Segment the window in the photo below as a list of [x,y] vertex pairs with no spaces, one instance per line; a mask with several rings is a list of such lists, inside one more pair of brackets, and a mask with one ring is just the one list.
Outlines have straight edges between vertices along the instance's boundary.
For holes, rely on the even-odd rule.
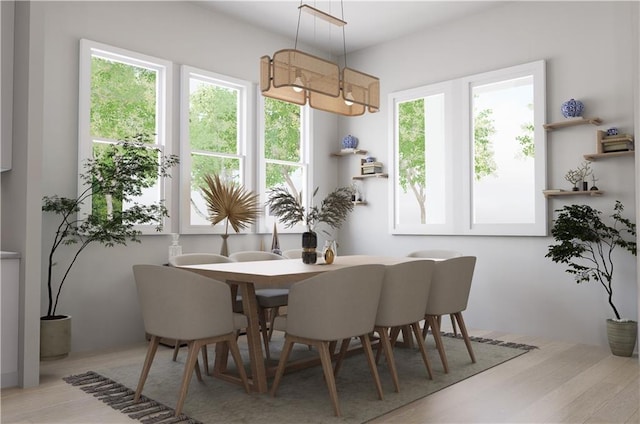
[[545,93],[544,60],[391,94],[388,109],[393,111],[390,126],[393,140],[392,163],[393,198],[391,214],[391,229],[393,234],[538,235],[546,235],[546,204],[542,191],[545,187],[546,165],[546,140],[543,125],[545,118]]
[[253,108],[250,101],[251,83],[186,66],[182,67],[181,109],[181,233],[224,233],[224,225],[212,226],[209,220],[206,202],[200,192],[204,184],[203,176],[216,174],[229,181],[251,188],[252,175],[247,148]]
[[[167,136],[170,132],[169,119],[171,100],[171,62],[156,58],[82,39],[80,44],[79,99],[79,170],[86,159],[99,155],[106,145],[113,144],[123,141],[138,139],[153,148],[157,148],[163,155],[171,155],[170,146],[167,142]],[[170,205],[170,186],[162,177],[152,187],[148,188],[132,202],[148,205],[164,200],[166,205]],[[102,209],[119,208],[126,211],[128,204],[94,196],[90,205],[85,205],[81,213],[89,213],[90,207],[95,214]],[[136,228],[145,233],[155,233],[155,225],[147,225]],[[166,232],[170,232],[169,223],[165,218],[163,225]],[[82,191],[82,181],[77,187]]]
[[[261,112],[262,110],[260,133],[260,191],[263,195],[262,203],[268,199],[269,191],[275,186],[284,186],[296,197],[300,197],[306,209],[309,204],[312,191],[309,186],[310,162],[310,152],[309,117],[308,108],[266,97],[261,97]],[[265,210],[262,230],[267,232],[272,230],[275,219]],[[306,230],[303,223],[291,229],[278,229],[283,232],[300,232]]]

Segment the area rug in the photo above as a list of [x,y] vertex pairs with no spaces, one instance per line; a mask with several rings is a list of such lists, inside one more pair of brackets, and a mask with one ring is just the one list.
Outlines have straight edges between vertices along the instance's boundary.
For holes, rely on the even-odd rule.
[[[445,334],[444,340],[450,371],[445,374],[431,337],[427,338],[427,347],[433,371],[433,380],[429,380],[418,349],[394,348],[400,384],[400,393],[395,392],[383,357],[378,368],[384,392],[384,400],[379,400],[364,355],[355,355],[346,359],[336,381],[342,417],[338,418],[334,415],[320,366],[286,374],[283,378],[276,397],[265,394],[246,394],[242,387],[207,376],[200,383],[193,377],[181,417],[175,417],[173,408],[177,399],[186,353],[184,347],[176,362],[171,360],[172,349],[159,349],[143,391],[144,397],[140,403],[133,404],[132,399],[144,358],[140,357],[140,364],[106,369],[96,369],[83,374],[66,377],[65,381],[78,387],[132,418],[146,424],[213,423],[364,423],[400,407],[523,354],[536,347],[473,337],[472,342],[477,362],[472,364],[462,339]],[[272,357],[277,359],[281,340],[272,340]],[[306,347],[296,345],[297,355],[312,355]],[[215,354],[211,348],[210,359]]]

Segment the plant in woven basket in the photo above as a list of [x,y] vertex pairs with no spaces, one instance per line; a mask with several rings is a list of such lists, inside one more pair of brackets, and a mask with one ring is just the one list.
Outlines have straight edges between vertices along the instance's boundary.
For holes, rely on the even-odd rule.
[[202,193],[207,205],[209,216],[209,221],[214,225],[224,220],[225,222],[225,232],[223,236],[223,252],[226,256],[226,239],[228,236],[228,228],[230,224],[236,233],[250,225],[254,224],[260,213],[260,207],[258,201],[258,195],[242,186],[230,181],[226,181],[222,179],[217,175],[205,175],[204,180],[207,186],[201,187]]
[[[335,229],[339,228],[353,209],[353,205],[352,196],[354,192],[351,187],[343,187],[337,188],[327,195],[321,202],[320,206],[312,206],[306,211],[303,205],[301,193],[297,198],[290,193],[285,187],[279,186],[271,190],[267,204],[271,213],[275,215],[288,229],[299,223],[304,222],[310,232],[314,230],[316,225],[322,222]],[[318,191],[317,187],[313,194],[314,198]]]

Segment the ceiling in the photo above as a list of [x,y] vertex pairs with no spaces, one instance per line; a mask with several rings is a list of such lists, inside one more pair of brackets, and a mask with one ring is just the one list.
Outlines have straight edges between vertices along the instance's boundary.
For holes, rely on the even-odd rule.
[[[328,23],[307,13],[299,13],[300,0],[271,1],[267,0],[257,1],[239,0],[231,1],[209,0],[196,2],[219,13],[228,15],[260,28],[285,36],[294,40],[299,17],[301,22],[298,34],[298,42],[310,45],[323,51],[336,55],[343,54],[345,43],[347,52],[351,52],[382,43],[437,25],[471,15],[503,3],[502,1],[459,1],[455,0],[443,1],[415,0],[411,1],[347,0],[306,0],[302,2],[346,21],[348,25],[340,27]],[[289,46],[282,46],[282,48],[294,48],[294,42]]]

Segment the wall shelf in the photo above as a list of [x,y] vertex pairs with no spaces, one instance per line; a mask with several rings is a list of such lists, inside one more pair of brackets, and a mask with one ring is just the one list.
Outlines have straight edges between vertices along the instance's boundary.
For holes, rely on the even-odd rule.
[[357,149],[343,149],[337,152],[333,152],[329,155],[336,157],[345,156],[349,155],[356,154],[364,155],[368,153],[367,150]]
[[597,190],[577,191],[556,191],[544,190],[543,193],[545,197],[564,196],[576,195],[591,196],[601,196],[605,193],[601,190]]
[[356,206],[362,205],[363,206],[367,205],[367,202],[365,201],[353,201],[353,204]]
[[603,153],[599,153],[587,154],[583,155],[585,160],[591,161],[595,161],[599,159],[628,156],[633,156],[636,152],[632,150],[627,151],[623,151]]
[[594,118],[586,118],[582,117],[581,119],[571,119],[566,121],[562,121],[553,123],[545,124],[543,126],[545,130],[550,131],[566,127],[581,125],[590,124],[598,126],[602,123],[601,119],[596,117]]
[[353,176],[352,179],[360,180],[368,178],[388,178],[388,174],[386,173],[377,173],[375,174],[370,174]]

